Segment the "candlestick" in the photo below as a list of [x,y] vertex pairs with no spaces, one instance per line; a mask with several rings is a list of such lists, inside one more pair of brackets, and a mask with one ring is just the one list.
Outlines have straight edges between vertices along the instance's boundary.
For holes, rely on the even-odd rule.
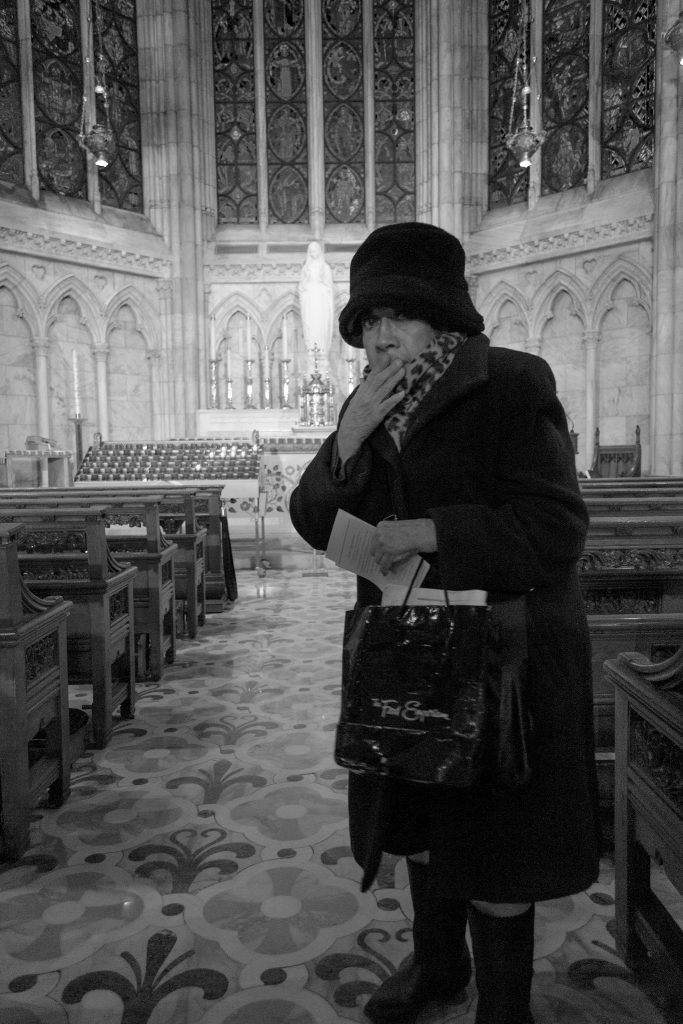
[[219,408],[218,391],[217,365],[219,361],[214,358],[210,359],[210,408]]
[[77,355],[75,348],[72,351],[73,388],[74,394],[74,403],[75,417],[79,418],[81,414],[80,405],[80,388],[79,371]]
[[255,408],[253,401],[253,378],[252,374],[253,368],[253,360],[247,357],[246,364],[246,399],[245,408]]
[[231,378],[226,378],[226,400],[225,409],[234,409],[233,398],[233,382]]
[[347,382],[349,395],[352,393],[356,385],[356,375],[357,361],[355,357],[345,359],[348,366],[348,375]]
[[290,358],[280,360],[280,381],[281,387],[280,404],[281,408],[286,409],[291,407],[289,401],[289,390],[290,386],[289,371]]
[[75,468],[77,473],[83,460],[83,427],[86,420],[81,417],[80,413],[76,413],[71,419],[74,424],[75,432],[75,457],[76,463]]
[[209,351],[209,357],[211,361],[216,361],[216,347],[215,324],[215,317],[212,313],[210,317]]

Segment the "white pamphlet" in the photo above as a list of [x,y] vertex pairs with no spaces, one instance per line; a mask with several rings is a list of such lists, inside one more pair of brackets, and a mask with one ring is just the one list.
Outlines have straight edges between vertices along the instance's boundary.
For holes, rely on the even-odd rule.
[[[453,606],[485,606],[488,602],[488,592],[483,590],[472,589],[472,590],[447,590],[448,603]],[[444,605],[446,602],[443,590],[428,588],[415,588],[411,591],[407,601],[407,605]],[[405,601],[408,587],[393,584],[384,588],[382,598],[382,605],[402,605]]]
[[340,567],[370,580],[383,592],[388,585],[399,585],[404,592],[413,580],[416,587],[423,581],[429,570],[429,564],[418,555],[413,556],[386,574],[382,573],[377,563],[370,553],[370,549],[376,527],[340,509],[337,513],[326,551],[326,556]]

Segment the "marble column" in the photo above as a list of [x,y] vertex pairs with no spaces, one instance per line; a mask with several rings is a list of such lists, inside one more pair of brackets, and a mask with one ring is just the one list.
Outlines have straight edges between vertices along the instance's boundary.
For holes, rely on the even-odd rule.
[[161,381],[160,368],[162,360],[161,350],[155,349],[147,352],[147,356],[150,366],[150,383],[152,406],[152,440],[162,439],[166,436],[163,429],[164,415],[163,387]]
[[586,395],[585,416],[586,431],[585,452],[585,463],[587,467],[591,467],[593,459],[595,431],[597,424],[597,411],[599,388],[597,377],[597,350],[599,339],[598,332],[588,331],[583,334],[583,341],[585,352],[585,391]]
[[100,433],[103,441],[109,440],[109,413],[107,367],[108,350],[102,346],[93,349],[96,373],[96,387],[98,418],[97,429]]
[[[313,238],[322,239],[324,235],[325,219],[325,186],[323,112],[323,89],[321,64],[317,61],[308,61],[306,77],[309,176],[308,188],[309,220]],[[315,0],[309,0],[306,10],[305,26],[306,36],[306,48],[308,53],[320,52],[322,32],[322,5]]]
[[33,337],[32,342],[34,357],[36,388],[36,419],[39,436],[50,437],[49,402],[48,377],[48,365],[47,360],[49,341],[46,337]]
[[486,28],[487,18],[485,5],[466,0],[456,5],[449,0],[426,0],[416,6],[416,207],[418,219],[431,220],[463,239],[477,227],[486,209],[487,197],[487,146],[476,127],[487,122],[486,99]]
[[680,397],[676,393],[676,384],[681,375],[677,337],[680,327],[683,303],[680,293],[683,283],[683,247],[679,240],[683,235],[683,202],[680,197],[683,187],[683,110],[681,102],[683,72],[673,52],[663,42],[663,34],[678,16],[679,0],[668,0],[658,6],[655,157],[654,168],[654,199],[653,306],[650,413],[651,417],[651,474],[683,474],[683,416]]

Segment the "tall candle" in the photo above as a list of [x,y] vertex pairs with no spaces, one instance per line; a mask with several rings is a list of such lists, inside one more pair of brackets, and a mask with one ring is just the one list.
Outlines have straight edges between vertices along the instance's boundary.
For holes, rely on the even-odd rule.
[[72,351],[73,384],[75,416],[80,418],[80,389],[79,372],[77,354],[75,348]]
[[216,347],[215,324],[215,317],[212,313],[210,317],[210,329],[209,348],[210,360],[215,360],[216,356]]
[[247,314],[247,320],[246,329],[247,339],[246,337],[247,344],[246,349],[247,355],[247,359],[251,361],[252,355],[252,346],[251,331],[250,316],[251,315]]
[[282,322],[282,360],[287,359],[288,338],[287,331],[287,317],[283,313]]
[[231,353],[229,345],[229,341],[226,350],[226,360],[227,378],[231,380]]

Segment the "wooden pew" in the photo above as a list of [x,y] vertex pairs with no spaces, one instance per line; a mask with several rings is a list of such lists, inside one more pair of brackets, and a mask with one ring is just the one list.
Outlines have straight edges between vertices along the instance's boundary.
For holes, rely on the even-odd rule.
[[[187,625],[187,634],[193,638],[197,635],[198,628],[204,624],[206,611],[206,587],[205,554],[208,529],[197,525],[196,498],[196,488],[170,485],[161,487],[142,485],[135,486],[103,485],[90,486],[79,484],[73,488],[44,488],[41,493],[55,497],[73,498],[83,494],[88,500],[104,504],[119,497],[152,498],[158,502],[162,529],[170,541],[176,544],[177,549],[174,553],[175,596],[183,605],[183,618]],[[10,489],[1,493],[17,499],[36,494],[36,489]]]
[[[134,580],[135,632],[139,679],[148,676],[155,680],[161,678],[164,662],[171,663],[175,660],[176,642],[175,617],[175,579],[174,562],[177,546],[169,541],[161,531],[158,501],[149,497],[139,498],[125,497],[118,495],[107,497],[106,536],[109,549],[124,561],[136,566],[138,573]],[[7,506],[17,509],[38,506],[58,509],[65,507],[104,503],[97,498],[93,500],[72,488],[57,496],[37,489],[27,495],[7,497],[0,490],[0,511]]]
[[112,495],[137,496],[152,496],[158,501],[162,528],[169,540],[176,544],[177,550],[174,556],[176,598],[183,603],[183,618],[186,623],[187,633],[192,638],[196,637],[199,627],[204,625],[206,612],[206,566],[207,528],[198,525],[196,506],[196,488],[181,486],[133,486],[93,488],[79,484],[74,490],[105,501]]
[[592,514],[584,551],[579,561],[579,575],[588,614],[593,653],[594,711],[598,747],[610,750],[614,749],[614,688],[602,671],[603,662],[625,648],[639,651],[651,659],[662,658],[683,641],[683,505],[671,513],[650,514],[648,509],[642,507],[639,514],[615,515],[606,506]]
[[[67,653],[67,620],[72,603],[59,597],[39,598],[24,584],[19,567],[18,544],[25,527],[21,524],[0,523],[0,711],[0,854],[7,859],[17,859],[29,845],[29,823],[31,810],[47,791],[51,806],[60,806],[68,797],[70,790],[70,752]],[[46,743],[36,750],[35,737],[43,730]]]
[[92,729],[94,746],[100,749],[106,746],[111,734],[113,710],[119,706],[121,718],[133,718],[135,704],[134,579],[138,571],[135,566],[118,563],[109,549],[106,539],[106,507],[93,505],[85,507],[42,508],[38,506],[15,509],[5,506],[0,510],[0,522],[26,523],[26,528],[19,541],[19,566],[25,582],[39,597],[58,595],[72,601],[72,606],[67,625],[68,674],[70,683],[92,686]]
[[[665,662],[654,664],[628,650],[605,663],[605,673],[615,686],[617,723],[615,829],[615,936],[618,953],[630,967],[656,966],[659,974],[670,982],[671,993],[683,994],[683,928],[673,902],[654,886],[653,862],[658,865],[679,896],[683,894],[683,801],[680,794],[683,759],[683,647]],[[680,1000],[673,999],[671,1020],[680,1020]]]
[[206,613],[219,613],[226,610],[237,597],[237,587],[227,517],[224,513],[222,497],[223,483],[213,486],[202,485],[196,491],[196,513],[198,525],[207,529],[206,555]]

